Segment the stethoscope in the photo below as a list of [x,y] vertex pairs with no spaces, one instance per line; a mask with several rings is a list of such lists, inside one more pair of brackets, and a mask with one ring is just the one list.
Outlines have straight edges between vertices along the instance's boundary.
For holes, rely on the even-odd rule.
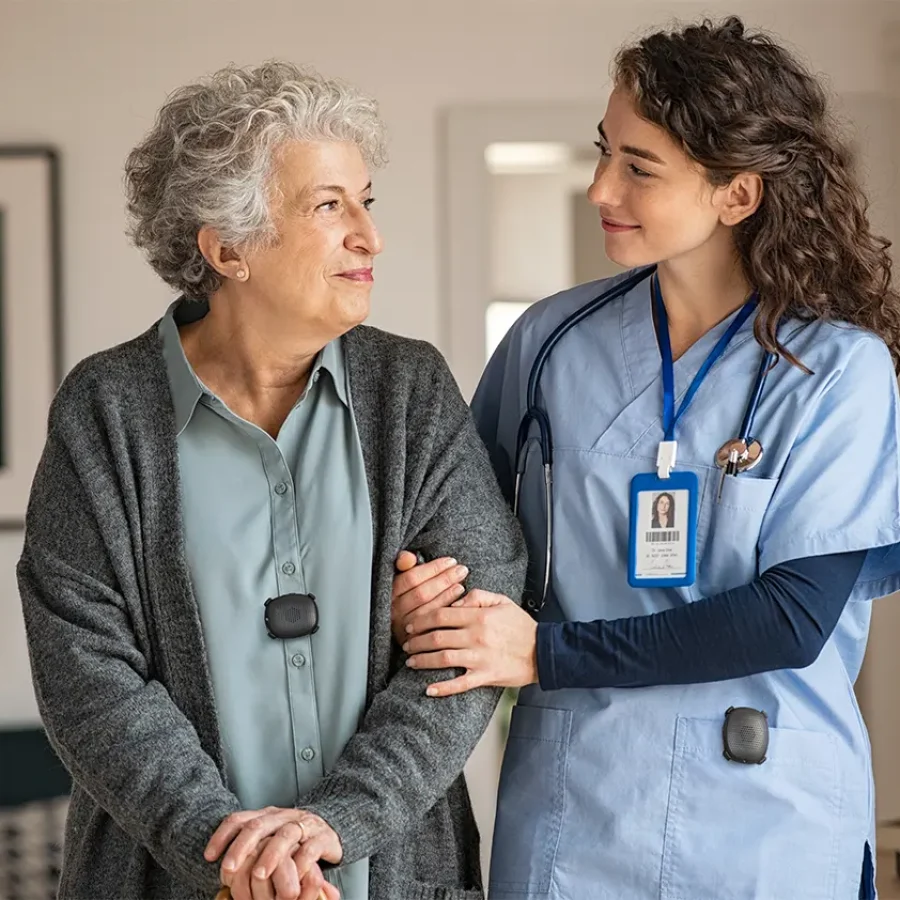
[[[546,519],[544,567],[540,602],[536,602],[530,593],[525,604],[535,613],[544,607],[549,586],[552,561],[553,479],[552,475],[553,447],[551,424],[548,413],[538,404],[537,395],[541,374],[552,351],[565,335],[584,320],[617,299],[621,298],[655,273],[657,267],[653,265],[639,271],[589,302],[561,322],[544,341],[535,358],[529,374],[526,397],[526,410],[518,428],[516,450],[516,469],[513,506],[514,514],[518,516],[521,486],[527,463],[527,447],[531,441],[538,440],[543,471]],[[726,441],[718,450],[715,457],[716,464],[723,472],[719,490],[720,497],[725,477],[753,469],[762,458],[763,448],[760,442],[752,436],[754,423],[764,389],[768,373],[777,360],[777,354],[765,351],[759,365],[753,388],[745,410],[739,437]],[[528,437],[533,423],[537,425],[539,433],[537,438]]]

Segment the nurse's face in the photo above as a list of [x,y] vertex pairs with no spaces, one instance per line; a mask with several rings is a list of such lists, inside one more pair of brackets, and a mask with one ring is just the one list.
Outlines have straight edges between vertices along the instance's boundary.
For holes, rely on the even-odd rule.
[[714,237],[731,239],[722,232],[730,229],[720,221],[727,189],[715,188],[709,183],[702,168],[690,160],[665,130],[641,118],[628,94],[617,88],[611,95],[605,116],[599,128],[600,158],[587,196],[599,211],[605,233],[605,251],[611,260],[628,268],[682,258],[707,245]]

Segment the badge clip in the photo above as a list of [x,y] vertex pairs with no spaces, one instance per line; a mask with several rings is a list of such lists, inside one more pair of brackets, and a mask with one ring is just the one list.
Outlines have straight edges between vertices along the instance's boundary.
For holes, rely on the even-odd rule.
[[657,463],[657,474],[660,479],[668,479],[675,466],[677,457],[677,441],[661,441],[658,448]]

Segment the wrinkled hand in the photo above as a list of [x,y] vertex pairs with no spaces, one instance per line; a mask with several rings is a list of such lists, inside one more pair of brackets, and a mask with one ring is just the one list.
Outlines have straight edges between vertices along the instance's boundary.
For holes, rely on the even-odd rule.
[[[215,900],[340,900],[338,889],[327,883],[319,866],[315,863],[302,880],[299,875],[296,858],[299,852],[295,856],[283,859],[269,879],[254,878],[252,872],[256,865],[256,859],[252,853],[238,871],[227,879],[231,883],[218,894]],[[265,838],[260,844],[260,848],[264,848],[269,841]]]
[[537,624],[531,616],[505,596],[476,589],[449,608],[438,608],[414,616],[407,627],[409,637],[402,647],[409,656],[407,666],[420,669],[464,668],[467,674],[431,685],[427,692],[430,696],[441,697],[460,693],[484,686],[521,687],[538,681],[536,648]]
[[[280,900],[314,900],[324,882],[317,864],[320,859],[337,865],[344,855],[338,835],[319,817],[303,810],[268,807],[261,810],[242,811],[228,816],[214,833],[204,852],[205,858],[211,862],[219,858],[227,848],[221,867],[221,882],[231,887],[235,900],[268,900],[276,895],[267,893],[273,886]],[[295,878],[302,883],[302,891],[290,898]]]
[[463,583],[469,572],[465,566],[458,565],[455,559],[443,557],[417,566],[415,554],[403,550],[397,557],[396,566],[400,574],[395,577],[393,582],[391,620],[394,637],[401,646],[408,637],[407,627],[415,617],[450,605],[461,598],[465,592]]

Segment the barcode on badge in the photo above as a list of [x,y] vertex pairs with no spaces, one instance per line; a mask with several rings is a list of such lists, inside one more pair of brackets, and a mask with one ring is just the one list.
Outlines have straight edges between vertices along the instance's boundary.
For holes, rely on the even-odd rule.
[[654,531],[646,532],[645,540],[649,543],[676,543],[680,541],[680,531],[676,530],[665,530],[663,531]]

